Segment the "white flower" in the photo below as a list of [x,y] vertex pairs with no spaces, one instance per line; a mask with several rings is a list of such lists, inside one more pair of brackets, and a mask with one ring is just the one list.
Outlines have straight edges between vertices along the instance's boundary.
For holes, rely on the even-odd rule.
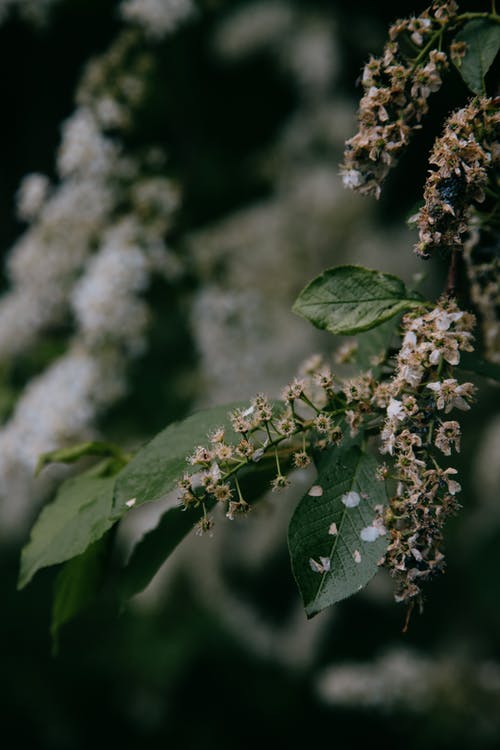
[[436,322],[435,325],[438,330],[443,331],[447,331],[451,324],[459,320],[463,317],[463,311],[453,312],[455,313],[449,313],[439,309],[439,314],[436,318]]
[[422,379],[424,372],[424,368],[419,364],[402,364],[399,369],[399,375],[401,379],[413,387],[417,387],[420,383]]
[[453,377],[442,381],[435,381],[427,384],[426,387],[434,392],[436,401],[437,408],[441,410],[444,409],[445,413],[449,413],[453,408],[457,408],[463,411],[469,410],[470,407],[466,399],[472,399],[475,388],[472,383],[465,383],[459,384]]
[[364,181],[362,173],[356,170],[352,169],[342,171],[342,181],[344,186],[349,189],[354,189],[362,185]]
[[453,445],[458,453],[460,450],[460,424],[456,421],[448,421],[442,423],[437,430],[434,442],[437,447],[447,456],[451,455],[451,452]]
[[392,397],[387,408],[387,416],[390,418],[395,418],[400,421],[404,421],[406,414],[402,402]]
[[[416,347],[417,341],[416,333],[412,330],[408,330],[405,334],[403,339],[402,346],[404,348],[412,348]],[[416,322],[414,320],[413,324]]]

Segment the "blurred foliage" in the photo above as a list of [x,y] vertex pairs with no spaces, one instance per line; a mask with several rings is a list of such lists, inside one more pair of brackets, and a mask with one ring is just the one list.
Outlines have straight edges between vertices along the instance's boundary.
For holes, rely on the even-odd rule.
[[[448,574],[434,583],[422,617],[414,615],[408,635],[402,636],[403,610],[368,596],[347,601],[336,608],[335,627],[324,632],[312,664],[294,671],[270,657],[258,657],[207,607],[182,573],[155,607],[131,607],[119,615],[104,600],[62,633],[60,656],[51,658],[48,629],[51,592],[58,571],[43,572],[35,585],[18,594],[15,589],[19,548],[6,545],[0,552],[2,617],[0,623],[2,678],[0,692],[6,739],[39,750],[72,750],[113,745],[123,748],[251,748],[265,739],[294,749],[318,742],[381,743],[389,748],[498,748],[500,740],[498,727],[481,724],[481,709],[463,689],[457,708],[427,714],[327,708],[314,689],[318,669],[333,661],[370,659],[390,641],[432,653],[458,648],[468,658],[500,659],[500,601],[496,599],[500,552],[500,527],[491,522],[486,530],[465,532],[463,516],[448,532]],[[171,167],[185,188],[179,232],[201,226],[269,193],[272,184],[253,166],[298,104],[292,85],[264,52],[229,67],[214,58],[209,42],[215,22],[244,1],[204,0],[202,20],[186,27],[158,50],[155,86],[140,126],[131,136],[131,146],[153,139],[167,148]],[[14,20],[0,27],[0,92],[4,114],[0,122],[0,138],[3,145],[0,173],[0,246],[6,250],[21,228],[13,216],[12,198],[24,173],[37,170],[52,175],[61,122],[72,110],[72,96],[84,62],[107,46],[117,30],[116,0],[65,0],[55,10],[50,25],[37,29]],[[111,440],[143,439],[164,426],[166,414],[175,419],[188,413],[196,388],[192,373],[197,359],[187,322],[186,298],[197,282],[189,277],[182,288],[159,283],[148,294],[155,312],[149,352],[133,366],[131,393],[103,419],[102,429]],[[339,0],[304,0],[297,4],[331,13],[339,30],[339,91],[355,100],[359,91],[352,84],[369,52],[381,49],[388,21],[416,9],[413,0],[343,3]],[[438,132],[443,114],[464,92],[456,74],[443,102],[438,95],[429,129],[419,136],[389,181],[378,208],[379,222],[401,221],[418,199],[427,166],[421,156]],[[231,560],[223,560],[229,583],[270,620],[278,622],[291,610],[296,599],[284,541],[272,558],[250,570]],[[60,349],[56,335],[0,379],[0,410],[7,415],[17,390]],[[465,478],[479,451],[475,431],[490,415],[497,394],[493,389],[464,420],[464,445],[457,467]],[[471,477],[463,498],[481,491]]]

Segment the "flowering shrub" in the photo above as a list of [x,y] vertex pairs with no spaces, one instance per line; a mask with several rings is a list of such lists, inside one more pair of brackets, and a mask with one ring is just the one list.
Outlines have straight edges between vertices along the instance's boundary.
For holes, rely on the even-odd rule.
[[[413,219],[419,230],[418,256],[446,258],[449,270],[445,288],[436,301],[430,301],[395,276],[354,265],[332,267],[310,282],[298,296],[293,310],[322,330],[359,339],[336,357],[358,367],[358,375],[343,377],[320,357],[312,357],[283,390],[280,401],[259,393],[249,404],[234,404],[201,412],[163,430],[132,457],[115,446],[95,441],[45,452],[38,463],[72,462],[83,456],[100,456],[101,462],[61,485],[54,501],[43,509],[22,555],[20,586],[26,585],[40,568],[64,562],[55,593],[53,632],[85,606],[101,578],[96,574],[107,558],[101,551],[114,540],[108,531],[135,508],[177,490],[179,505],[166,511],[157,529],[138,542],[126,566],[115,577],[116,596],[123,600],[142,590],[188,532],[212,533],[220,508],[231,522],[248,513],[265,491],[284,492],[298,471],[314,465],[318,474],[291,516],[288,540],[293,571],[309,616],[363,588],[383,565],[394,579],[396,600],[407,605],[408,617],[416,603],[421,606],[423,585],[444,568],[443,526],[459,509],[460,486],[452,460],[461,443],[459,412],[469,410],[477,395],[470,371],[498,379],[498,313],[499,101],[488,93],[485,78],[500,49],[500,18],[495,11],[461,12],[455,0],[438,0],[419,16],[394,22],[382,58],[371,58],[363,71],[358,133],[348,140],[341,170],[345,186],[376,198],[416,129],[422,127],[432,99],[453,64],[474,96],[448,117],[430,155],[422,206]],[[69,268],[58,255],[53,270],[67,290],[79,333],[78,344],[44,376],[56,387],[71,374],[71,358],[88,356],[101,365],[77,391],[99,381],[119,392],[123,364],[141,350],[149,310],[138,296],[156,270],[175,277],[176,264],[163,242],[178,204],[176,185],[156,172],[163,156],[157,152],[126,159],[116,134],[127,131],[142,94],[139,76],[114,74],[125,56],[140,70],[151,63],[135,54],[135,32],[125,32],[107,56],[88,68],[78,95],[78,109],[65,125],[58,167],[63,182],[53,193],[45,177],[34,174],[24,182],[19,195],[19,213],[32,224],[10,260],[12,291],[3,299],[0,317],[12,315],[26,295],[40,313],[35,316],[40,328],[64,312],[68,294],[46,306],[39,280],[47,265],[32,277],[19,269],[31,264],[33,237],[72,230],[73,202],[88,211]],[[128,0],[121,5],[123,18],[135,21],[149,38],[166,33],[195,11],[191,3]],[[36,385],[19,404],[11,423],[22,438],[23,406],[35,399]],[[22,347],[37,330],[18,318],[19,335],[11,346]],[[471,290],[458,296],[462,258],[466,265]],[[105,280],[114,278],[113,296]],[[58,429],[71,437],[70,425]],[[74,274],[86,268],[76,284]]]

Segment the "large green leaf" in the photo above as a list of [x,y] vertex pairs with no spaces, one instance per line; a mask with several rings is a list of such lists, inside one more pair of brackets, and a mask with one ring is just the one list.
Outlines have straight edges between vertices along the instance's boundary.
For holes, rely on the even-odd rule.
[[230,442],[239,442],[231,427],[228,413],[235,408],[249,405],[238,403],[218,407],[196,413],[181,422],[172,424],[157,435],[143,447],[117,477],[114,504],[117,515],[126,510],[128,502],[138,506],[161,498],[175,487],[178,480],[187,470],[186,458],[198,444],[207,444],[207,433],[217,426],[224,426],[226,430],[226,439]]
[[457,35],[455,41],[465,42],[467,46],[465,56],[455,63],[459,72],[467,86],[476,94],[481,95],[486,94],[485,83],[485,77],[496,57],[500,48],[500,25],[491,20],[482,18],[470,20]]
[[22,588],[28,583],[36,572],[41,568],[63,562],[83,553],[91,544],[101,538],[106,531],[112,526],[116,519],[112,517],[112,502],[115,477],[103,478],[83,475],[67,480],[61,485],[54,501],[43,509],[32,530],[30,540],[23,550],[21,557],[21,567],[18,586]]
[[75,617],[95,600],[102,583],[109,535],[106,535],[91,545],[80,555],[70,560],[63,566],[56,579],[54,593],[51,623],[51,633],[53,641],[53,651],[57,652],[58,648],[59,632],[62,626]]
[[421,305],[422,301],[415,294],[407,291],[403,282],[395,276],[353,265],[344,265],[327,270],[308,284],[298,297],[293,307],[294,312],[307,319],[319,328],[325,329],[335,334],[350,335],[374,328],[403,310]]
[[110,456],[126,462],[122,452],[118,447],[111,444],[100,441],[91,441],[83,443],[45,453],[39,456],[35,473],[37,475],[48,464],[57,462],[64,463],[73,463],[85,456],[101,456],[106,457]]
[[[289,546],[293,572],[302,595],[307,615],[311,617],[330,605],[355,593],[368,583],[377,571],[377,563],[384,553],[387,546],[387,536],[380,536],[374,541],[363,541],[360,535],[363,529],[370,528],[375,517],[374,506],[387,502],[384,483],[375,480],[376,458],[363,452],[357,446],[332,454],[332,462],[322,464],[316,484],[300,501],[291,520],[289,530]],[[355,507],[347,507],[343,501],[352,491],[359,496],[359,504]],[[320,564],[325,571],[318,570]]]
[[189,508],[184,510],[179,507],[174,507],[167,510],[162,516],[157,526],[145,535],[136,545],[126,566],[122,571],[118,585],[118,594],[121,600],[127,599],[142,591],[149,584],[160,568],[177,546],[192,529],[194,525],[201,517],[203,512],[202,508]]
[[390,319],[373,329],[359,334],[355,339],[357,347],[354,357],[354,360],[358,367],[364,370],[371,369],[375,377],[380,371],[379,361],[385,358],[389,349],[397,343],[399,326],[401,321],[399,315]]

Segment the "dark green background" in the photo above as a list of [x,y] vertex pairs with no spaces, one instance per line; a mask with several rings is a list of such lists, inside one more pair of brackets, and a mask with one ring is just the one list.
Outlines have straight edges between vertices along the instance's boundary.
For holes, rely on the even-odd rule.
[[[333,662],[371,659],[388,643],[418,648],[428,655],[445,652],[459,642],[468,658],[500,659],[500,615],[498,575],[500,568],[500,529],[464,547],[457,529],[463,518],[448,531],[448,573],[431,586],[423,617],[414,616],[409,634],[400,634],[404,613],[398,606],[375,605],[358,598],[341,603],[334,632],[326,634],[314,665],[304,671],[292,672],[251,655],[198,601],[182,578],[152,614],[127,611],[118,616],[105,600],[63,633],[60,656],[51,658],[48,632],[53,571],[44,572],[22,593],[15,592],[20,539],[2,547],[0,587],[0,708],[3,741],[39,750],[74,750],[115,746],[121,748],[252,748],[261,743],[300,748],[325,744],[356,747],[365,742],[391,748],[498,748],[500,735],[484,730],[478,717],[485,706],[463,685],[457,685],[460,709],[421,714],[331,710],[318,701],[313,688],[318,668]],[[202,226],[269,192],[272,186],[245,166],[271,143],[297,105],[294,88],[266,54],[229,67],[214,61],[208,42],[214,23],[240,2],[206,1],[200,19],[159,47],[157,87],[146,116],[131,137],[133,146],[151,140],[163,143],[172,155],[171,169],[184,186],[185,199],[177,231],[180,244],[184,230]],[[59,140],[60,124],[73,110],[73,93],[85,60],[108,46],[117,29],[116,3],[109,0],[68,0],[57,7],[47,28],[35,29],[14,20],[0,28],[0,144],[0,247],[5,251],[22,227],[14,220],[12,197],[23,175],[36,170],[54,175],[54,153]],[[190,396],[174,389],[183,372],[197,365],[186,322],[185,295],[197,282],[193,277],[180,289],[153,288],[151,295],[160,319],[153,331],[152,353],[134,367],[132,395],[103,420],[103,430],[113,437],[130,434],[149,435],[162,427],[161,413],[182,416],[190,410]],[[304,2],[319,7],[338,21],[342,66],[339,85],[345,95],[356,98],[355,80],[369,51],[381,50],[387,21],[424,6],[408,2]],[[426,168],[421,156],[439,130],[443,112],[465,95],[460,81],[454,77],[445,100],[438,95],[427,132],[418,137],[398,173],[391,177],[377,211],[381,223],[401,221],[418,198]],[[286,617],[296,596],[284,543],[259,574],[231,568],[229,574],[244,595],[275,622]],[[465,441],[460,459],[466,468],[475,451],[475,437],[498,395],[492,390],[464,420]],[[57,333],[35,357],[16,364],[10,376],[14,393],[60,345]],[[177,352],[175,368],[159,381],[157,366],[165,350]],[[465,487],[463,502],[473,507],[480,487]]]

